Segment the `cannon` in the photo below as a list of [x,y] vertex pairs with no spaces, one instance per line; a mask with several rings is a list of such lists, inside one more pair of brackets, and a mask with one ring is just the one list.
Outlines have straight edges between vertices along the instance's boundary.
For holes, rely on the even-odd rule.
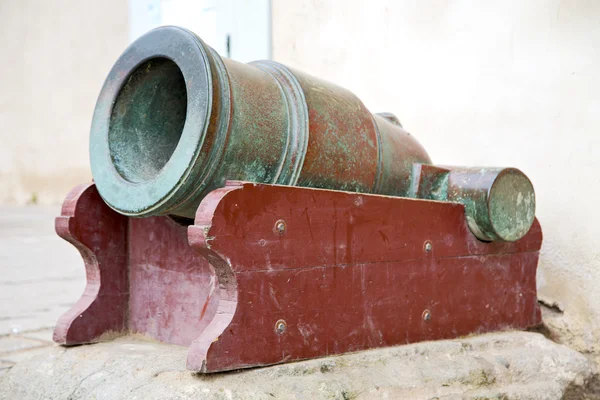
[[[90,142],[91,168],[100,194],[107,204],[118,212],[128,216],[171,215],[193,218],[200,201],[211,191],[224,185],[227,179],[272,184],[290,185],[460,202],[466,205],[469,225],[475,235],[484,240],[518,240],[529,230],[536,212],[533,185],[519,170],[507,168],[430,168],[431,159],[414,137],[404,130],[393,114],[371,114],[357,97],[347,90],[272,61],[258,61],[246,65],[221,57],[193,33],[177,27],[165,27],[151,31],[131,45],[114,65],[101,91],[93,118]],[[419,175],[427,170],[427,177]]]
[[508,328],[527,328],[541,322],[536,296],[535,275],[542,231],[535,217],[535,194],[530,180],[517,168],[435,166],[425,150],[392,113],[372,114],[352,92],[270,60],[244,64],[223,58],[190,31],[177,27],[161,27],[147,33],[126,49],[110,71],[98,98],[90,135],[90,162],[95,183],[79,186],[68,195],[56,224],[57,232],[82,251],[89,283],[80,301],[58,322],[53,338],[63,345],[90,343],[107,337],[106,333],[139,332],[166,342],[190,346],[187,366],[194,371],[211,372],[264,365],[378,347]]

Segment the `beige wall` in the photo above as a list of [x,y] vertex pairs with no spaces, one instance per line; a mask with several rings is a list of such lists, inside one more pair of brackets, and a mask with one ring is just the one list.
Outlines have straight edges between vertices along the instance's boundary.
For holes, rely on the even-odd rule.
[[0,0],[0,203],[27,203],[35,198],[42,203],[56,203],[61,201],[72,185],[91,180],[88,163],[88,135],[94,105],[104,79],[115,60],[127,45],[127,0],[59,0],[55,1],[35,0]]
[[600,184],[600,1],[519,0],[501,1],[359,1],[355,0],[297,1],[273,0],[273,55],[276,60],[347,87],[359,95],[371,110],[394,112],[408,130],[414,134],[428,150],[434,162],[449,164],[516,166],[528,174],[535,185],[538,203],[537,211],[545,236],[538,278],[540,297],[564,310],[564,314],[545,313],[551,328],[559,329],[563,338],[582,350],[597,346],[600,335]]

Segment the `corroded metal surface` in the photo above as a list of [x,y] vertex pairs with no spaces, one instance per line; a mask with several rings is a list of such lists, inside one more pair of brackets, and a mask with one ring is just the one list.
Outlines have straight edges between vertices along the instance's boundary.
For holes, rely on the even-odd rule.
[[132,44],[113,67],[100,94],[93,121],[90,147],[92,171],[100,193],[109,206],[126,215],[139,216],[172,214],[192,218],[202,197],[229,179],[406,196],[409,187],[411,166],[414,162],[429,163],[430,159],[418,142],[401,127],[393,115],[372,115],[355,95],[345,89],[271,61],[261,61],[244,64],[220,57],[191,32],[175,27],[164,27],[152,31]]
[[487,241],[501,240],[506,241],[515,241],[524,236],[532,226],[535,216],[535,195],[532,184],[522,172],[514,168],[447,167],[418,164],[414,164],[412,184],[409,196],[417,198],[456,202],[463,204],[465,208],[466,220],[471,231],[477,238]]
[[91,129],[90,152],[92,171],[101,196],[108,205],[122,214],[132,216],[170,215],[192,219],[202,199],[212,190],[224,185],[225,180],[237,180],[449,201],[464,204],[469,227],[479,239],[513,241],[524,236],[534,222],[535,198],[532,184],[522,172],[511,168],[434,167],[425,150],[402,126],[397,117],[389,113],[371,114],[360,100],[348,90],[272,61],[260,61],[244,64],[221,57],[191,32],[177,27],[162,27],[149,32],[131,45],[116,62],[107,79],[98,100]]

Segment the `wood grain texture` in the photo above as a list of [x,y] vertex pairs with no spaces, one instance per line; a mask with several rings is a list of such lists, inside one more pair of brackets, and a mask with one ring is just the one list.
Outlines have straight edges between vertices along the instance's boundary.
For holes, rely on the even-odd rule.
[[[56,222],[57,232],[80,250],[86,266],[88,284],[79,302],[58,321],[54,336],[56,342],[68,345],[98,341],[102,334],[138,332],[168,343],[190,346],[187,363],[191,371],[212,372],[265,365],[380,347],[506,329],[523,329],[542,322],[537,302],[535,277],[542,234],[538,221],[524,238],[516,242],[480,242],[466,226],[463,205],[432,201],[283,186],[233,182],[210,193],[200,204],[194,224],[184,227],[168,217],[126,218],[107,207],[92,184],[79,186],[70,193]],[[285,321],[285,332],[277,331],[276,322]],[[283,221],[284,229],[277,229],[277,221]]]
[[69,345],[94,342],[103,334],[109,332],[123,332],[127,323],[127,307],[129,296],[129,280],[127,262],[127,218],[111,210],[102,200],[93,184],[86,184],[75,187],[68,195],[63,204],[61,215],[54,220],[57,234],[72,244],[79,250],[85,265],[87,282],[84,292],[78,302],[66,313],[58,321],[53,334],[54,341],[61,344]]
[[[213,192],[199,207],[195,225],[189,228],[190,243],[212,262],[217,274],[221,293],[237,293],[237,297],[228,295],[218,314],[220,323],[202,333],[198,341],[209,346],[190,350],[189,369],[208,372],[264,365],[418,341],[455,337],[475,333],[532,326],[542,322],[537,302],[535,276],[542,235],[537,221],[527,236],[518,242],[481,242],[472,235],[466,224],[462,205],[439,202],[270,185],[234,184],[228,188]],[[286,332],[278,333],[274,327],[278,319],[287,322]],[[274,226],[279,219],[285,221],[285,230],[282,234]],[[427,309],[430,320],[422,318]]]
[[166,217],[128,218],[110,209],[102,200],[93,184],[79,186],[70,193],[64,203],[61,216],[56,219],[56,232],[80,251],[85,264],[87,283],[82,298],[58,321],[53,337],[57,343],[69,345],[96,342],[104,333],[110,337],[131,332],[144,334],[167,343],[189,346],[213,317],[217,306],[216,297],[210,295],[215,289],[215,279],[210,264],[188,245],[187,228]]

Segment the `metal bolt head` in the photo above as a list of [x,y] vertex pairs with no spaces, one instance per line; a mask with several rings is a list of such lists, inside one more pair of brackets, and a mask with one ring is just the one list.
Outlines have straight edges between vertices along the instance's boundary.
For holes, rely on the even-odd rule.
[[284,220],[278,220],[275,224],[275,231],[281,235],[285,232],[286,228],[286,224]]
[[424,245],[424,248],[425,252],[431,252],[432,248],[432,243],[430,241],[426,241]]
[[431,320],[431,311],[429,309],[425,309],[422,314],[422,317],[425,322]]
[[281,335],[282,334],[286,331],[287,327],[287,325],[285,321],[283,320],[278,320],[275,325],[275,329],[276,333]]

